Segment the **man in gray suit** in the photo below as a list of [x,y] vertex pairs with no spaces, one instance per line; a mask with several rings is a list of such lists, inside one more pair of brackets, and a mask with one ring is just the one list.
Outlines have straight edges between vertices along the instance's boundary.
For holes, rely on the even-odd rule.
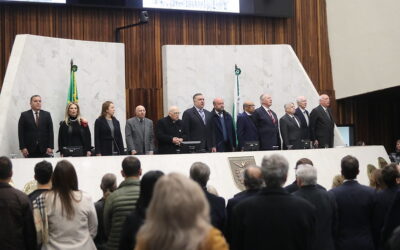
[[300,149],[301,147],[301,138],[302,132],[299,118],[295,115],[295,108],[293,103],[285,103],[284,107],[286,114],[280,118],[279,122],[281,135],[283,143],[283,148],[286,149]]
[[154,140],[153,123],[151,119],[145,118],[146,111],[144,106],[140,105],[136,107],[135,112],[136,116],[131,118],[127,120],[125,130],[126,141],[128,149],[129,154],[135,155],[136,154],[153,154],[154,150]]

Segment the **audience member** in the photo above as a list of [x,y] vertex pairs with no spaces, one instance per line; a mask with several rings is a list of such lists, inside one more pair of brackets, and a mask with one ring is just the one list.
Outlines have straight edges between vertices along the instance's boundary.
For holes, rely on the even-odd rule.
[[180,174],[174,173],[161,177],[157,182],[154,189],[154,194],[149,206],[145,223],[141,228],[137,237],[137,241],[136,250],[158,250],[162,249],[175,250],[228,250],[228,246],[220,232],[209,224],[209,206],[206,200],[204,193],[199,186],[189,179]]
[[308,250],[313,246],[315,230],[315,208],[308,202],[301,198],[288,194],[282,187],[286,180],[288,172],[288,163],[286,159],[279,155],[273,155],[269,157],[265,156],[262,162],[262,171],[264,180],[266,187],[261,190],[260,193],[237,204],[233,212],[232,242],[231,249],[236,250],[248,249],[255,250],[275,249],[284,250]]
[[125,179],[113,193],[109,195],[105,202],[104,213],[104,228],[107,238],[107,250],[114,250],[118,249],[122,227],[127,215],[135,209],[137,200],[139,196],[140,186],[140,181],[139,179],[142,173],[141,164],[138,158],[131,156],[124,158],[122,165],[122,169],[121,174]]
[[302,197],[312,204],[316,209],[316,226],[315,243],[312,249],[317,250],[335,250],[334,242],[334,238],[336,218],[336,203],[333,196],[326,191],[317,187],[317,172],[316,168],[308,164],[299,165],[296,173],[297,182],[300,189],[292,194],[296,196]]
[[332,189],[336,187],[338,187],[342,185],[344,181],[344,177],[341,175],[338,175],[334,176],[334,177],[332,181]]
[[35,200],[36,198],[42,194],[42,193],[51,189],[51,179],[53,171],[53,168],[51,163],[46,161],[41,161],[35,165],[34,172],[35,173],[34,178],[37,182],[37,189],[28,195],[31,201]]
[[[284,188],[287,192],[292,193],[298,190],[299,188],[298,184],[297,183],[297,178],[293,183],[288,185],[289,186],[284,187]],[[297,170],[298,166],[303,164],[307,164],[313,166],[313,162],[310,159],[306,158],[300,158],[296,163],[295,170]],[[324,187],[318,184],[316,184],[316,187],[321,189],[323,190],[327,190]]]
[[374,188],[377,191],[382,190],[386,188],[386,186],[382,178],[382,169],[376,169],[372,171],[370,181],[370,187]]
[[145,220],[146,215],[146,211],[152,198],[153,192],[154,187],[158,179],[164,175],[164,173],[160,171],[150,171],[143,175],[140,184],[140,194],[136,206],[135,210],[130,213],[127,217],[124,223],[122,228],[120,242],[119,246],[119,250],[131,250],[135,248],[136,242],[136,235],[140,228],[143,224]]
[[389,157],[392,162],[396,162],[398,165],[400,162],[400,140],[399,138],[396,142],[395,151],[389,154]]
[[388,241],[394,232],[395,229],[400,226],[400,212],[399,214],[400,208],[400,191],[396,192],[395,196],[385,217],[385,221],[382,229],[380,243],[385,246]]
[[227,213],[227,222],[226,237],[229,242],[231,242],[231,236],[232,214],[234,207],[242,201],[248,198],[253,196],[258,193],[263,184],[262,173],[260,168],[256,166],[248,166],[243,173],[244,177],[244,182],[245,190],[234,195],[234,197],[228,200],[226,209]]
[[211,224],[222,232],[224,232],[224,230],[226,219],[225,202],[224,198],[216,196],[217,195],[212,194],[206,190],[207,183],[209,179],[210,173],[210,168],[204,163],[200,162],[196,162],[191,165],[190,171],[190,178],[197,182],[203,190],[209,203],[210,209]]
[[71,163],[65,159],[56,164],[52,178],[52,187],[50,191],[42,194],[38,199],[43,198],[48,222],[48,242],[43,242],[42,250],[59,249],[86,249],[84,250],[96,249],[93,239],[97,232],[97,220],[96,213],[93,201],[88,194],[78,189],[78,181],[75,169]]
[[36,236],[31,203],[27,195],[20,191],[10,186],[9,183],[13,174],[12,167],[12,163],[9,158],[2,156],[4,157],[0,157],[0,212],[1,216],[0,237],[0,249],[9,250],[35,250],[37,246]]
[[103,219],[105,201],[111,193],[115,191],[117,187],[117,180],[115,175],[111,173],[106,173],[102,178],[100,187],[103,193],[103,194],[102,198],[95,203],[95,207],[98,221],[98,228],[96,237],[94,239],[95,244],[98,250],[106,250],[107,236],[105,235]]
[[392,250],[396,250],[400,249],[400,225],[399,227],[395,229],[390,239],[388,244],[389,248],[387,249]]
[[338,236],[336,240],[336,250],[352,250],[356,249],[373,250],[374,246],[372,231],[372,218],[375,204],[374,197],[374,190],[369,187],[361,185],[356,181],[356,178],[359,173],[359,162],[355,157],[348,155],[341,160],[341,172],[345,179],[342,185],[329,191],[334,194],[338,209]]

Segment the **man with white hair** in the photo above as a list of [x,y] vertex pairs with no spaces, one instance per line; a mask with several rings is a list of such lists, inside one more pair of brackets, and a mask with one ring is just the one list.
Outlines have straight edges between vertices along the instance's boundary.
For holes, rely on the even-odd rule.
[[184,136],[182,122],[179,118],[180,113],[178,107],[172,105],[169,109],[168,116],[161,119],[157,122],[156,131],[156,137],[158,141],[158,154],[176,154],[180,149],[181,144],[184,140]]
[[295,108],[293,103],[286,103],[284,106],[285,112],[286,114],[280,118],[279,123],[281,136],[282,136],[283,145],[283,149],[300,149],[301,147],[301,132],[302,132],[299,118],[295,116]]
[[307,101],[306,97],[302,96],[300,96],[296,98],[297,105],[298,107],[296,108],[295,115],[299,118],[302,131],[301,139],[304,140],[309,141],[311,137],[310,136],[310,118],[308,110],[306,110],[307,105]]
[[257,127],[258,135],[260,143],[260,150],[266,150],[279,149],[281,144],[280,139],[279,133],[278,120],[277,116],[275,112],[271,110],[272,102],[272,97],[267,94],[262,94],[260,97],[261,107],[257,108],[252,116],[252,118]]
[[313,109],[310,115],[311,139],[313,142],[315,147],[324,148],[332,148],[334,140],[334,120],[330,108],[329,109],[330,103],[330,99],[328,95],[322,94],[319,98],[320,105]]
[[288,172],[288,161],[282,156],[276,154],[269,157],[265,156],[262,162],[262,174],[266,187],[261,189],[259,193],[237,204],[233,212],[233,219],[231,249],[236,250],[243,250],[247,249],[256,250],[274,249],[285,250],[291,250],[295,249],[308,250],[314,245],[315,225],[315,208],[308,202],[301,198],[292,195],[285,191],[282,187],[286,181]]
[[336,204],[333,195],[322,189],[317,187],[317,172],[316,168],[308,164],[303,164],[298,166],[296,173],[297,185],[301,188],[292,194],[296,196],[302,197],[316,207],[316,234],[313,249],[335,250],[333,238],[336,220]]

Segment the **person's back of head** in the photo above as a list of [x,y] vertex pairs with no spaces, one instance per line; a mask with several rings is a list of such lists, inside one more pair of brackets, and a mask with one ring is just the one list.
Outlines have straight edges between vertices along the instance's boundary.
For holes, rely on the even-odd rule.
[[[74,217],[75,213],[73,206],[73,202],[79,202],[72,196],[73,191],[78,191],[78,181],[76,172],[74,166],[70,162],[66,160],[62,160],[57,163],[53,173],[52,180],[52,188],[51,190],[54,194],[54,200],[58,197],[60,198],[62,209],[62,215],[66,214],[67,219],[71,219]],[[55,204],[53,201],[53,205]]]
[[140,183],[140,194],[137,202],[136,209],[143,213],[145,209],[147,209],[148,206],[152,198],[153,194],[153,190],[156,183],[164,174],[162,171],[154,170],[156,171],[149,171],[143,175],[143,176]]
[[316,185],[317,183],[317,172],[316,168],[311,165],[307,164],[303,164],[299,165],[297,170],[296,171],[296,177],[298,185],[299,186],[305,186]]
[[125,158],[122,163],[122,174],[125,178],[132,177],[139,177],[141,174],[141,165],[140,160],[136,157],[133,156],[129,156]]
[[307,164],[313,166],[313,163],[310,159],[306,158],[303,158],[299,159],[296,163],[295,169],[297,170],[299,165],[302,165]]
[[190,178],[197,182],[197,183],[201,185],[201,187],[205,188],[209,179],[210,173],[210,168],[205,163],[201,162],[196,162],[194,163],[193,163],[190,169]]
[[334,188],[338,187],[342,185],[344,181],[344,177],[341,175],[338,175],[334,176],[334,177],[332,181],[332,188]]
[[41,185],[44,185],[49,183],[51,179],[53,172],[53,168],[51,163],[47,161],[41,161],[35,165],[34,171],[35,175],[34,177],[37,182]]
[[254,190],[259,189],[262,187],[263,183],[262,173],[260,168],[256,166],[250,166],[246,168],[244,172],[244,186],[245,186],[247,190]]
[[341,172],[344,178],[348,180],[352,180],[356,178],[359,173],[359,163],[357,159],[353,156],[348,155],[344,157],[343,157],[341,161]]
[[154,188],[154,192],[148,209],[145,223],[140,230],[137,238],[139,242],[144,242],[145,249],[152,250],[166,249],[173,250],[181,250],[198,249],[200,245],[207,235],[211,227],[209,223],[210,219],[209,214],[209,206],[204,193],[197,183],[182,175],[175,173],[171,173],[160,178],[157,182]]
[[397,186],[397,179],[398,177],[399,179],[400,175],[397,168],[397,164],[393,163],[390,164],[386,166],[381,170],[381,174],[382,180],[386,186],[386,187],[391,188]]
[[12,175],[12,163],[10,159],[7,157],[4,156],[0,157],[0,181],[4,182],[8,182],[11,179]]
[[115,175],[116,174],[108,173],[102,177],[100,188],[102,189],[104,198],[108,197],[109,194],[116,190],[117,186],[117,179]]
[[275,154],[269,157],[265,156],[264,157],[262,161],[262,165],[261,167],[264,180],[266,187],[273,188],[282,187],[282,185],[286,182],[288,171],[288,161],[282,156]]

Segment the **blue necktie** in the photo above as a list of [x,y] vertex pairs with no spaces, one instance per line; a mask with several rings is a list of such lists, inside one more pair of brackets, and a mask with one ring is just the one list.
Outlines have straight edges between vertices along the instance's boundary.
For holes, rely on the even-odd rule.
[[199,112],[202,119],[205,125],[206,125],[206,123],[204,111],[203,109],[200,109]]
[[225,123],[224,118],[222,114],[222,113],[223,112],[219,113],[221,125],[222,127],[222,129],[224,141],[228,141],[227,133]]

